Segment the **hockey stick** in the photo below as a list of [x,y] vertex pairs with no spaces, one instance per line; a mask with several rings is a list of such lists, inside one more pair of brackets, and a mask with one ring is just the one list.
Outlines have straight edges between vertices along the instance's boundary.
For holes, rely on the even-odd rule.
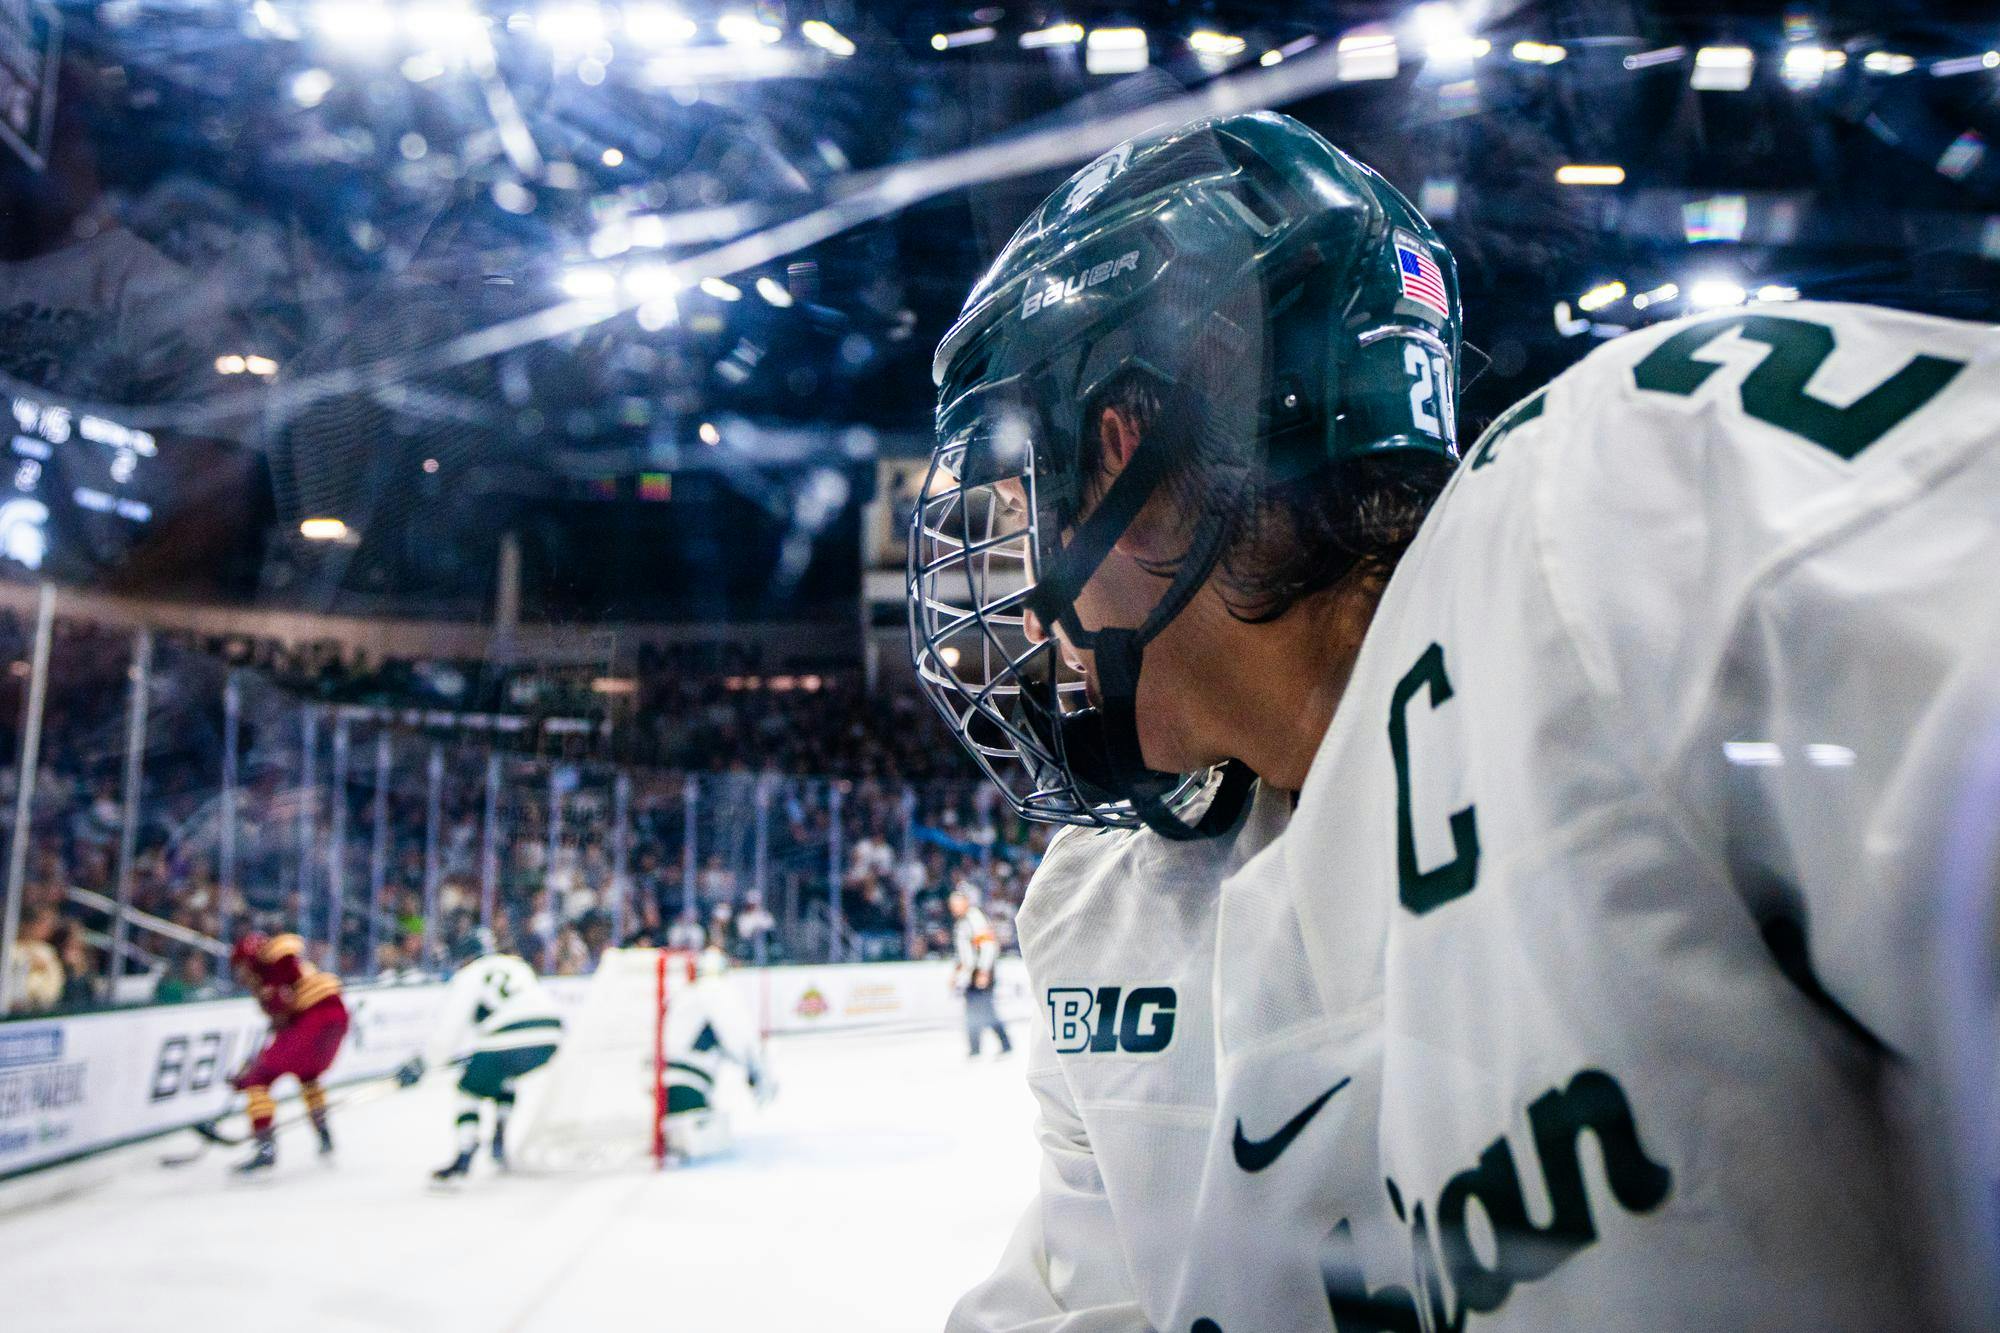
[[[158,1164],[168,1168],[184,1167],[203,1159],[211,1146],[238,1147],[247,1145],[255,1138],[252,1133],[230,1134],[219,1129],[220,1117],[188,1126],[198,1137],[198,1146],[188,1153],[163,1156]],[[328,1098],[326,1111],[361,1106],[378,1099],[395,1089],[395,1074],[391,1073],[355,1083]],[[273,1133],[284,1130],[308,1121],[311,1113],[301,1110],[273,1122]]]

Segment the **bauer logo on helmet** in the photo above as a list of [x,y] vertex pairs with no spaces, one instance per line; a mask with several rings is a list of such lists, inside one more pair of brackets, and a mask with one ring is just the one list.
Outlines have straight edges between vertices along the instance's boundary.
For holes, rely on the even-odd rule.
[[1075,273],[1067,278],[1052,276],[1029,293],[1024,302],[1021,316],[1024,320],[1047,308],[1118,275],[1138,269],[1139,251],[1134,248],[1112,259],[1105,260]]

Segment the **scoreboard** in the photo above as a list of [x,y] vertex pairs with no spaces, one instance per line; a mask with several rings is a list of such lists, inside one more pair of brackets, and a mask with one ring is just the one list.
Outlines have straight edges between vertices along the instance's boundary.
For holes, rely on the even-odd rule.
[[155,435],[99,416],[73,413],[67,406],[18,395],[10,401],[11,435],[8,484],[0,503],[0,559],[62,581],[77,581],[123,558],[135,542],[138,531],[153,521],[155,505],[147,494],[159,448]]
[[254,585],[254,566],[268,517],[268,480],[259,455],[224,441],[161,435],[38,397],[16,395],[8,399],[9,450],[0,484],[0,572],[127,592],[179,591],[200,597],[241,593],[246,575]]

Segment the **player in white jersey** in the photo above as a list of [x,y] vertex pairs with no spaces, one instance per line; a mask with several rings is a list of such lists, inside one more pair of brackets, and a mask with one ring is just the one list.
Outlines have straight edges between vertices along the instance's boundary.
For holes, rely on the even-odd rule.
[[667,1012],[666,1133],[669,1152],[686,1161],[724,1152],[734,1140],[723,1085],[732,1066],[740,1072],[744,1084],[759,1106],[767,1104],[775,1093],[775,1083],[764,1063],[756,1029],[726,980],[729,962],[722,948],[710,944],[693,963],[689,987],[676,991]]
[[532,968],[519,957],[493,952],[492,934],[481,927],[460,944],[459,952],[470,957],[449,982],[425,1048],[397,1071],[404,1087],[415,1085],[428,1069],[463,1063],[456,1109],[456,1157],[432,1175],[440,1184],[457,1181],[469,1173],[480,1142],[482,1104],[490,1103],[494,1112],[490,1151],[495,1165],[506,1168],[506,1129],[515,1103],[517,1079],[549,1062],[561,1036],[562,1023]]
[[1238,826],[1211,840],[1180,843],[1146,830],[1066,830],[1054,840],[1029,884],[1016,923],[1037,1009],[1029,1024],[1027,1077],[1037,1103],[1037,1135],[1043,1155],[1038,1188],[994,1273],[957,1304],[946,1333],[1103,1333],[1159,1327],[1168,1313],[1190,1225],[1215,1102],[1210,984],[1219,882],[1274,837],[1287,818],[1289,798],[1268,792],[1254,801]]
[[[1986,653],[2000,550],[2000,340],[1981,327],[1863,308],[1798,304],[1665,325],[1613,343],[1504,416],[1471,452],[1405,552],[1394,533],[1450,453],[1457,327],[1449,258],[1401,196],[1292,121],[1233,116],[1120,148],[1055,195],[990,271],[939,352],[940,444],[912,559],[919,666],[965,737],[1031,816],[1180,827],[1174,774],[1235,760],[1300,797],[1288,831],[1225,884],[1217,944],[1218,1098],[1199,1206],[1168,1328],[1196,1333],[1274,1329],[1981,1327],[1964,1266],[1988,1252],[1952,1230],[1960,1195],[1981,1193],[1947,1114],[1961,1056],[1938,1036],[1939,892],[1908,841],[1965,765],[1931,714],[1968,677],[2000,668]],[[956,673],[941,648],[966,630],[1009,645]],[[1012,581],[984,577],[1006,549],[1018,552]]]

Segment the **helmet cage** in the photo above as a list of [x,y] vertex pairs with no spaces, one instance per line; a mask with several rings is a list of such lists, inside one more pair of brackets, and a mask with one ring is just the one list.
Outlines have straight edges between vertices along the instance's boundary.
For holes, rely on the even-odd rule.
[[[1133,803],[1090,782],[1095,757],[1080,753],[1078,722],[1092,713],[1082,676],[1063,659],[1057,640],[1045,630],[1032,632],[1028,621],[1036,590],[1038,553],[1059,549],[1047,539],[1071,519],[1049,496],[1043,457],[1055,444],[1031,397],[988,391],[991,408],[943,437],[933,453],[912,521],[909,584],[910,628],[919,683],[933,705],[1018,813],[1036,821],[1133,828],[1141,822]],[[1161,774],[1158,795],[1171,803],[1195,788],[1198,777]]]

